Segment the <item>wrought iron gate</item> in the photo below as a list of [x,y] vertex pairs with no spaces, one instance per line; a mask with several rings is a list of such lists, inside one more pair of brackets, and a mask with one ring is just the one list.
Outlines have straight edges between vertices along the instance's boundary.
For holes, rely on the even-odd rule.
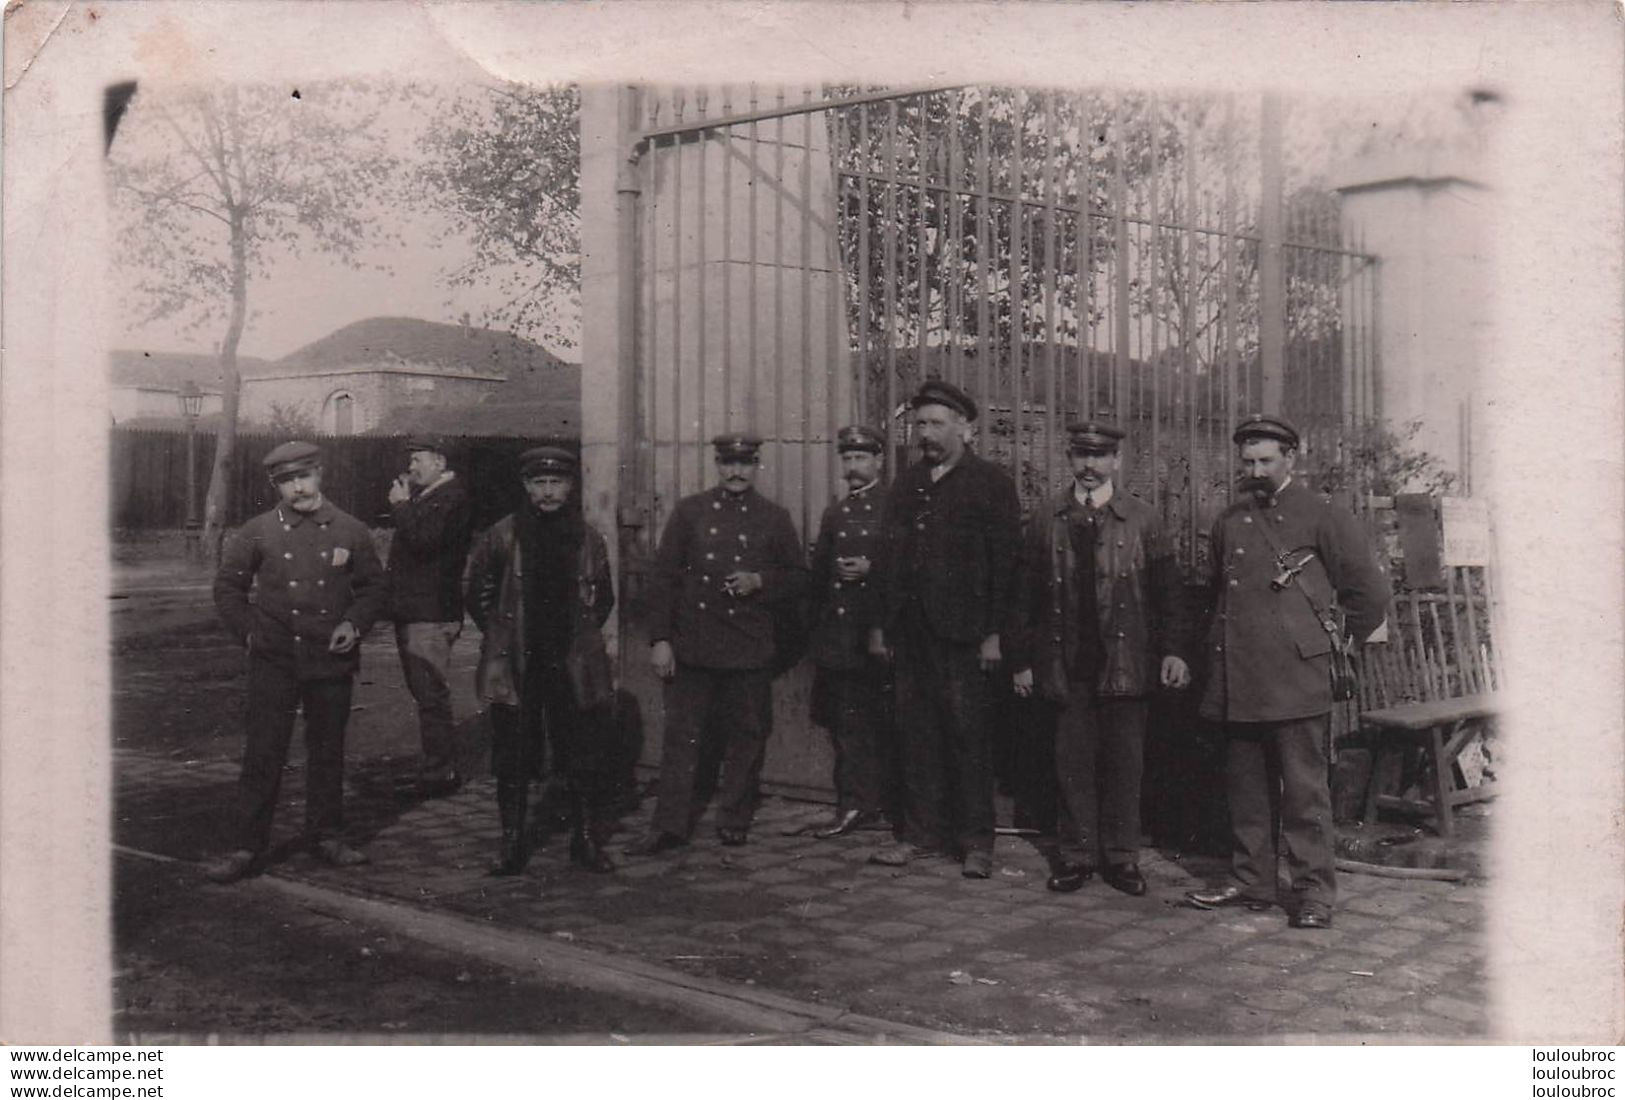
[[1364,491],[1343,453],[1354,434],[1376,418],[1375,258],[1341,237],[1337,196],[1298,184],[1282,153],[1280,107],[1273,100],[1163,99],[1131,94],[968,87],[889,89],[644,88],[633,147],[636,208],[636,351],[624,427],[623,549],[634,576],[676,499],[709,481],[711,434],[748,427],[767,438],[761,488],[791,509],[808,541],[835,484],[831,440],[842,423],[892,424],[900,462],[908,458],[900,407],[921,378],[940,375],[966,387],[984,408],[976,446],[1013,473],[1027,505],[1065,481],[1064,428],[1072,418],[1110,414],[1127,429],[1125,484],[1160,507],[1188,568],[1202,565],[1205,528],[1231,492],[1230,426],[1246,411],[1275,408],[1298,420],[1307,440],[1301,469],[1324,487]]

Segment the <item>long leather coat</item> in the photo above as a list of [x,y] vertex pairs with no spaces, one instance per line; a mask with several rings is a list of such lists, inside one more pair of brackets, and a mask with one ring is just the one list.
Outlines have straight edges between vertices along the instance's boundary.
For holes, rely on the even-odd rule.
[[[469,614],[483,634],[476,674],[476,692],[481,703],[519,706],[529,654],[525,643],[524,564],[512,514],[497,521],[477,538],[470,558],[466,601]],[[597,637],[615,602],[606,542],[596,528],[585,523],[577,565],[576,591],[570,610],[574,634],[579,636],[589,631]]]
[[[1390,600],[1390,587],[1354,517],[1293,480],[1268,503],[1249,498],[1232,505],[1217,519],[1212,534],[1211,575],[1216,604],[1206,641],[1209,672],[1201,703],[1202,717],[1225,722],[1272,722],[1315,716],[1331,710],[1330,660],[1333,638],[1318,613],[1336,605],[1345,620],[1344,633],[1360,642],[1383,622]],[[1285,552],[1290,563],[1307,562],[1291,583],[1277,591],[1269,583],[1281,573],[1277,558]]]
[[1094,555],[1096,622],[1081,623],[1078,616],[1077,564],[1068,522],[1075,491],[1069,486],[1032,517],[1024,544],[1020,607],[1022,623],[1007,658],[1013,669],[1033,668],[1037,694],[1059,703],[1067,700],[1069,673],[1076,661],[1084,630],[1096,631],[1102,656],[1096,687],[1098,695],[1141,696],[1156,690],[1162,656],[1185,656],[1184,636],[1178,611],[1177,572],[1172,547],[1153,506],[1118,489],[1105,506]]

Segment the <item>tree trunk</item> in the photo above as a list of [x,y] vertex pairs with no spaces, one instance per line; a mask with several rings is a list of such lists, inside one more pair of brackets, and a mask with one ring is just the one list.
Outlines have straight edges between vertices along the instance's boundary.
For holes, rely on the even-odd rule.
[[223,391],[221,424],[217,436],[203,518],[202,541],[211,564],[218,566],[221,555],[226,518],[230,505],[232,463],[235,455],[241,384],[237,353],[246,318],[247,274],[245,241],[246,231],[239,217],[233,217],[231,227],[232,249],[232,303],[227,330],[220,349],[221,382]]

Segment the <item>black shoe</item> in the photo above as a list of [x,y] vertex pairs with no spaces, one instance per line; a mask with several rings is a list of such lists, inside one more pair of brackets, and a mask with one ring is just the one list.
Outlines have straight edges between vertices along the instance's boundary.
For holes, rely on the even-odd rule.
[[967,852],[962,861],[962,876],[966,878],[986,880],[991,877],[992,869],[993,855],[991,851],[983,849],[974,849]]
[[1102,872],[1102,879],[1106,884],[1119,891],[1132,896],[1143,896],[1148,890],[1146,881],[1135,862],[1125,864],[1109,864]]
[[599,844],[587,831],[578,829],[572,836],[570,846],[570,857],[572,861],[586,870],[596,873],[609,873],[615,869],[615,864]]
[[879,820],[879,814],[872,811],[865,812],[854,809],[839,814],[831,821],[813,831],[813,837],[820,839],[829,839],[839,837],[855,831]]
[[248,876],[252,869],[256,859],[256,853],[246,849],[239,849],[204,865],[202,871],[205,878],[217,884],[230,884]]
[[447,797],[457,792],[463,784],[463,777],[454,768],[421,773],[417,778],[414,785],[417,794],[424,799]]
[[1046,879],[1046,889],[1056,892],[1073,892],[1079,890],[1094,874],[1093,868],[1075,864],[1062,864]]
[[529,860],[529,852],[522,830],[516,829],[503,830],[498,859],[487,872],[492,876],[503,877],[514,876],[522,873]]
[[717,836],[722,845],[733,847],[742,846],[747,843],[747,831],[741,828],[719,827],[716,831]]
[[1245,894],[1239,886],[1228,885],[1218,889],[1188,892],[1185,896],[1188,903],[1195,908],[1209,910],[1237,906],[1244,906],[1250,911],[1258,912],[1269,909],[1273,903],[1267,900]]
[[1331,908],[1322,902],[1314,901],[1303,901],[1289,919],[1289,925],[1294,928],[1305,929],[1326,929],[1332,926],[1333,917]]
[[624,849],[627,854],[638,856],[651,856],[684,846],[688,843],[685,838],[664,831],[652,830]]

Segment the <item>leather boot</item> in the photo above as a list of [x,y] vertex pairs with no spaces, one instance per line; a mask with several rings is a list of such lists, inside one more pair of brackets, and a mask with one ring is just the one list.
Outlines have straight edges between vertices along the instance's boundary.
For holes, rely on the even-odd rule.
[[489,873],[495,876],[511,876],[520,874],[528,863],[529,853],[525,829],[528,799],[528,783],[498,783],[498,806],[502,832],[498,858]]
[[588,796],[574,790],[571,795],[572,805],[570,855],[573,862],[587,870],[597,873],[607,873],[615,870],[615,865],[600,844],[598,824],[591,811]]

